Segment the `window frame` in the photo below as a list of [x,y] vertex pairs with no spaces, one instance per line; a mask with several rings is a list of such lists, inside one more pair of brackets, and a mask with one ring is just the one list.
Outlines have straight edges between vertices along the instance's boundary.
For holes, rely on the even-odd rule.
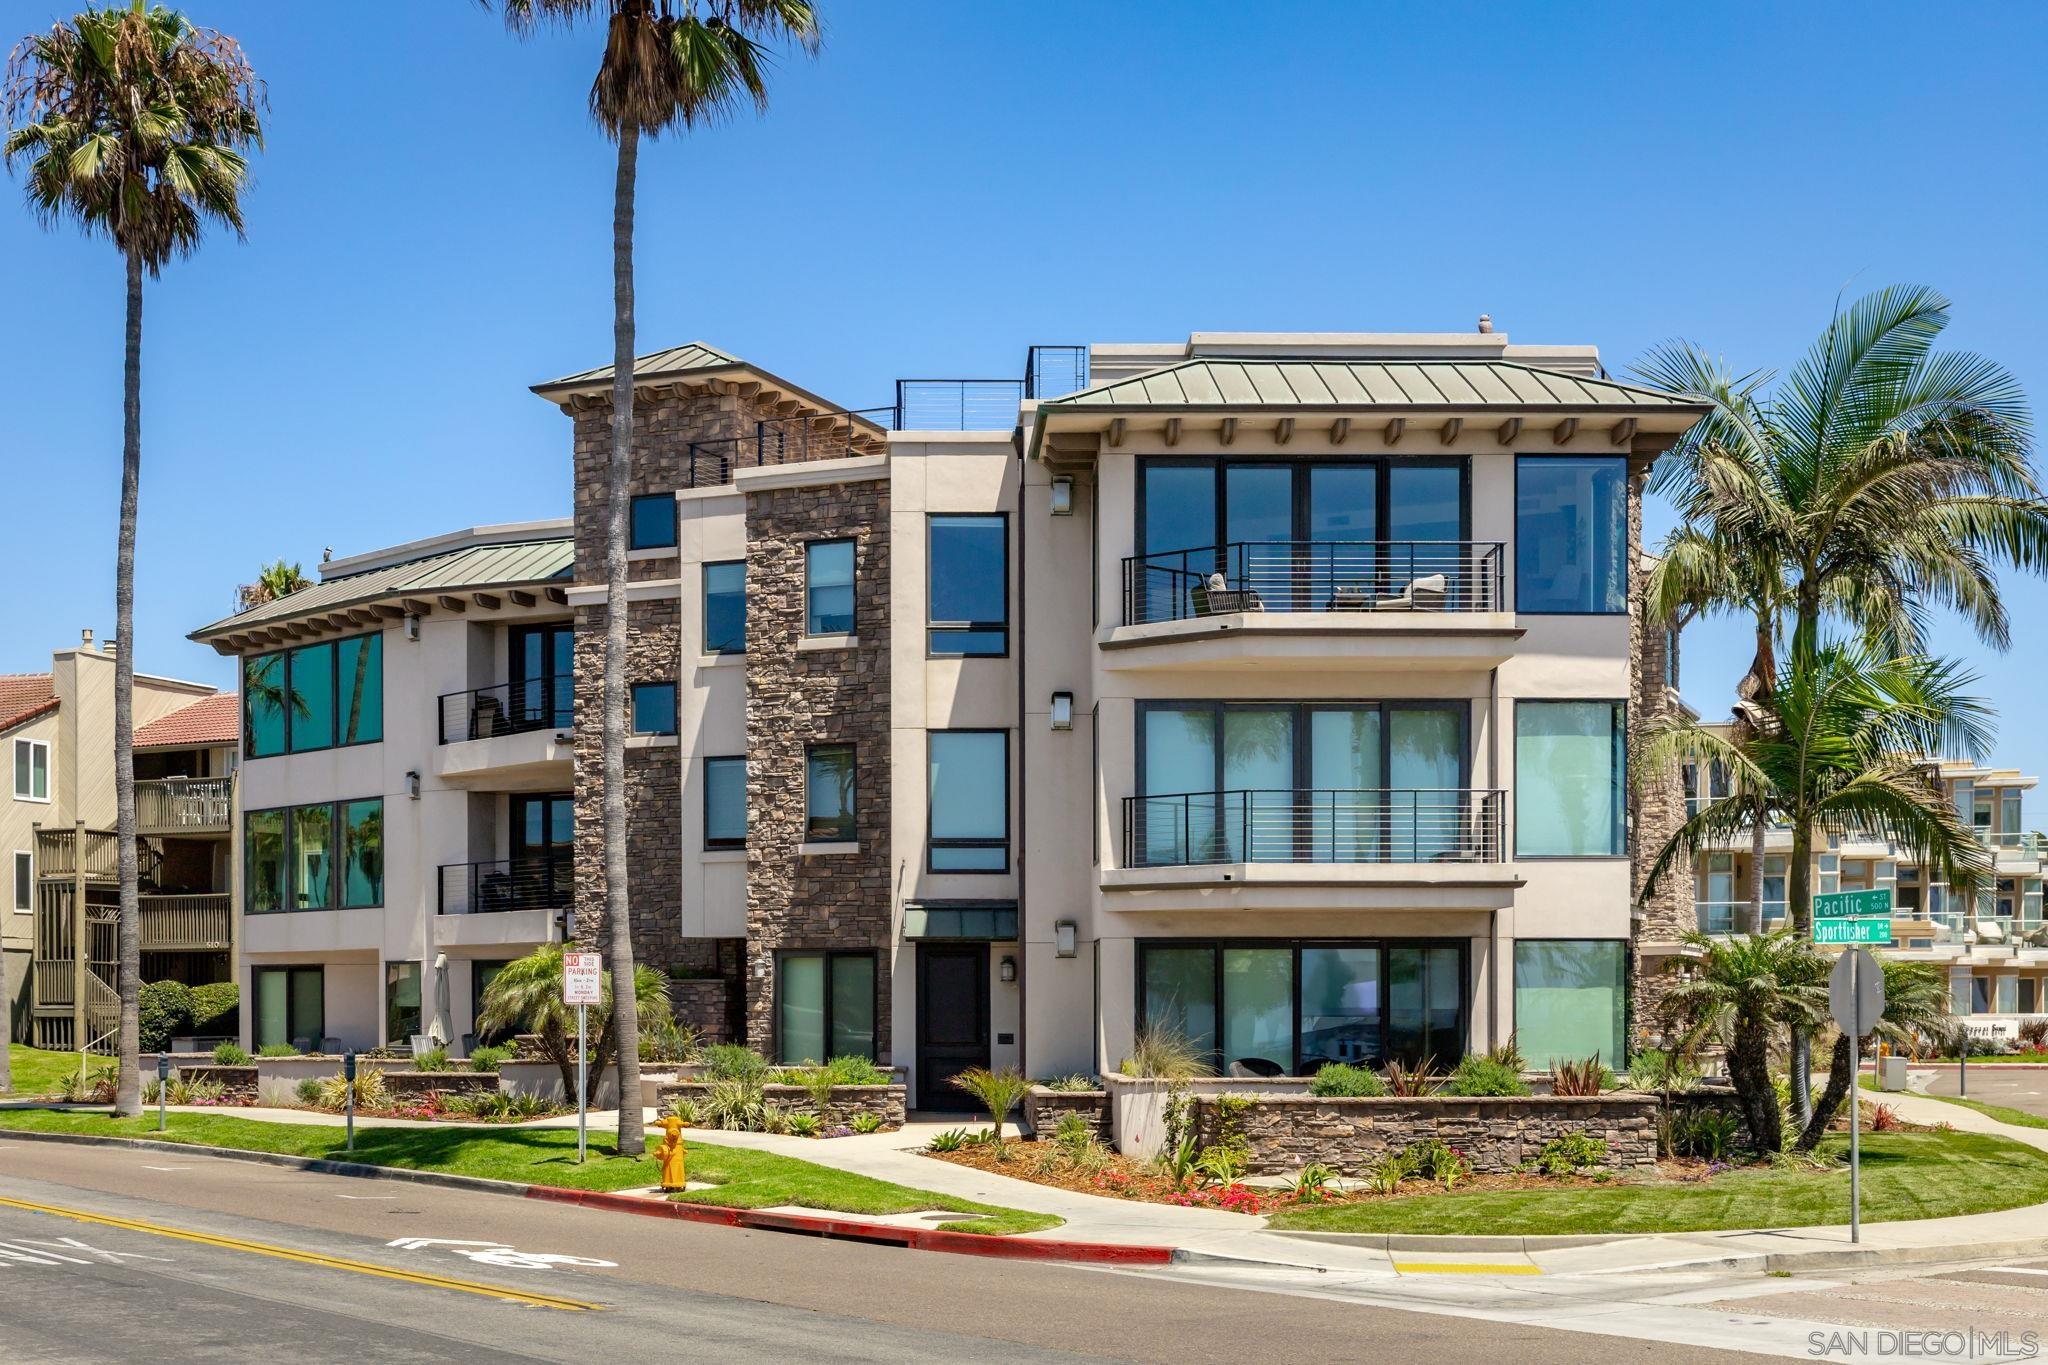
[[[858,538],[851,536],[835,536],[803,541],[804,573],[803,587],[804,639],[834,639],[844,637],[857,637],[859,625],[859,596],[860,574],[858,563]],[[850,589],[852,596],[847,629],[843,631],[821,631],[812,629],[813,616],[812,603],[813,586],[812,577],[814,551],[838,545],[847,546],[850,560]]]
[[[700,645],[703,653],[715,655],[745,654],[747,616],[746,559],[705,561],[700,566]],[[737,648],[713,647],[710,638],[711,571],[736,567],[740,570],[740,585],[738,594],[740,606],[740,642]]]
[[[1473,538],[1471,457],[1460,455],[1407,457],[1376,455],[1343,455],[1326,458],[1151,455],[1138,458],[1134,488],[1133,549],[1136,558],[1224,546],[1228,517],[1228,480],[1226,471],[1229,466],[1287,467],[1290,471],[1291,530],[1298,533],[1307,529],[1309,470],[1339,466],[1376,468],[1374,543],[1387,543],[1392,510],[1391,483],[1393,469],[1455,469],[1459,475],[1459,543],[1471,543]],[[1198,467],[1209,466],[1214,476],[1212,540],[1208,546],[1146,548],[1146,484],[1153,467]],[[1310,539],[1297,533],[1289,539],[1298,542]]]
[[384,1015],[383,1026],[386,1046],[401,1045],[415,1035],[408,1031],[401,1037],[395,1035],[396,1012],[399,1007],[394,997],[394,991],[403,979],[401,969],[410,967],[418,994],[419,1032],[425,1034],[431,1021],[427,1008],[428,994],[425,982],[425,963],[417,959],[385,959],[382,964],[384,968],[384,984],[383,995]]
[[[628,552],[674,550],[679,549],[680,533],[679,507],[673,490],[665,493],[659,492],[632,495],[629,499],[628,516]],[[668,507],[667,540],[642,542],[639,538],[639,511],[645,505],[657,505],[664,501]]]
[[1155,710],[1209,710],[1215,715],[1218,740],[1214,747],[1212,792],[1223,793],[1227,759],[1222,738],[1224,714],[1230,710],[1257,711],[1286,710],[1292,712],[1291,789],[1297,793],[1317,790],[1303,781],[1310,776],[1309,719],[1317,711],[1351,712],[1376,709],[1381,717],[1379,763],[1383,782],[1391,767],[1392,735],[1388,717],[1397,710],[1447,712],[1459,721],[1460,790],[1471,791],[1474,762],[1472,739],[1472,701],[1466,698],[1425,698],[1276,700],[1143,698],[1134,703],[1134,796],[1171,795],[1147,792],[1146,715]]
[[[858,803],[860,788],[859,756],[860,746],[854,741],[821,740],[807,743],[804,748],[804,778],[802,795],[804,820],[802,842],[814,844],[855,844],[859,843]],[[845,819],[851,823],[851,831],[843,836],[823,838],[813,837],[809,812],[813,757],[818,750],[845,749],[851,756],[852,787]]]
[[[242,671],[241,730],[239,747],[243,760],[283,757],[383,743],[385,652],[382,646],[383,630],[374,630],[297,644],[240,656]],[[329,743],[302,747],[295,746],[295,722],[290,700],[294,694],[294,655],[318,646],[329,646],[330,704]],[[373,674],[377,690],[378,730],[374,737],[343,741],[341,737],[347,725],[340,659],[344,643],[376,637],[377,666]],[[260,754],[253,752],[250,704],[252,693],[247,683],[250,664],[271,657],[279,658],[283,704],[281,747],[276,752]]]
[[[1510,854],[1516,861],[1613,861],[1631,858],[1631,833],[1628,823],[1628,701],[1601,697],[1518,697],[1513,699],[1509,740],[1510,804],[1514,827]],[[1615,720],[1613,735],[1619,751],[1615,756],[1616,791],[1613,814],[1613,824],[1618,851],[1607,853],[1524,853],[1521,848],[1522,830],[1519,818],[1522,789],[1519,750],[1519,719],[1523,705],[1559,705],[1604,705],[1613,709]]]
[[1618,990],[1622,1009],[1622,1016],[1618,1034],[1622,1066],[1616,1067],[1616,1058],[1602,1057],[1601,1061],[1612,1070],[1626,1071],[1628,1041],[1632,1034],[1634,1019],[1629,958],[1630,940],[1626,938],[1579,936],[1561,937],[1530,936],[1516,938],[1510,943],[1506,954],[1509,972],[1509,1008],[1515,1034],[1522,1028],[1517,992],[1519,988],[1519,948],[1522,943],[1567,944],[1603,944],[1619,946],[1621,974]]
[[[931,659],[1007,659],[1012,651],[1009,612],[1011,592],[1010,559],[1010,519],[1007,511],[987,512],[928,512],[926,516],[925,559],[926,658]],[[933,592],[937,581],[933,551],[935,525],[943,521],[992,519],[998,523],[1001,539],[1001,571],[1003,618],[1000,622],[978,621],[940,621],[934,617],[932,607]],[[941,636],[1000,633],[1001,649],[994,651],[973,653],[939,650],[935,646]]]
[[[386,901],[385,868],[380,864],[375,903],[346,905],[347,856],[346,809],[372,802],[387,804],[382,795],[252,809],[243,812],[242,903],[241,912],[245,917],[295,913],[354,912],[383,909]],[[298,812],[313,809],[327,810],[330,822],[329,889],[327,905],[297,905],[292,851]],[[282,814],[279,839],[282,859],[278,907],[267,910],[250,910],[248,888],[253,884],[254,842],[248,835],[248,824],[254,817]]]
[[[10,885],[13,911],[19,914],[33,914],[36,888],[34,851],[17,849],[12,852]],[[26,871],[25,883],[28,899],[24,905],[21,894],[24,884],[24,867]]]
[[[50,740],[15,736],[10,754],[11,769],[20,770],[20,754],[26,751],[29,756],[26,772],[29,787],[25,792],[18,785],[13,788],[13,799],[38,804],[53,804],[55,796],[55,778],[54,765],[51,760],[52,746]],[[37,755],[41,755],[41,772],[43,780],[43,795],[34,795]],[[17,771],[11,771],[10,782],[18,781]]]
[[[927,747],[926,872],[935,875],[1002,876],[1011,873],[1011,831],[1013,824],[1011,805],[1011,752],[1010,730],[998,727],[964,727],[926,730]],[[1002,737],[1001,790],[1004,832],[1000,839],[949,837],[942,839],[933,833],[935,797],[931,776],[934,740],[944,735],[996,735]],[[1001,866],[989,868],[942,868],[934,865],[934,856],[940,849],[999,849],[1002,855]]]
[[[839,959],[863,959],[870,964],[872,990],[871,1017],[874,1022],[868,1059],[877,1062],[884,1018],[880,1009],[883,966],[877,949],[788,948],[774,950],[771,1012],[774,1055],[778,1060],[784,1056],[783,1017],[785,963],[794,958],[821,958],[823,962],[821,1014],[825,1051],[830,1052],[834,1032],[835,966]],[[777,1065],[793,1065],[797,1063],[777,1060]],[[829,1058],[809,1059],[821,1063]]]
[[[1629,579],[1634,570],[1631,561],[1631,547],[1628,543],[1628,456],[1586,452],[1524,452],[1515,454],[1512,503],[1515,561],[1511,570],[1513,585],[1513,609],[1516,615],[1614,618],[1628,616]],[[1608,462],[1620,467],[1622,478],[1623,520],[1623,543],[1621,555],[1621,606],[1611,610],[1537,610],[1523,606],[1520,564],[1522,545],[1520,492],[1524,462],[1575,460]]]
[[[706,851],[740,849],[746,848],[747,807],[745,787],[747,757],[742,755],[707,755],[703,760],[703,796],[700,826],[701,848]],[[737,839],[716,837],[711,834],[711,765],[737,763],[741,765],[742,780],[740,813],[742,833]]]
[[[630,683],[628,689],[628,718],[630,734],[634,736],[677,736],[680,727],[679,690],[677,682],[666,680],[651,680]],[[673,720],[671,729],[641,729],[639,723],[639,696],[645,689],[665,689],[668,695],[670,708]]]
[[286,1045],[291,1045],[289,1034],[291,1020],[296,1012],[297,983],[308,976],[318,981],[321,1001],[319,1035],[310,1041],[315,1052],[322,1047],[326,1035],[325,986],[325,964],[256,964],[251,966],[247,1002],[251,1041],[258,1049],[266,1045],[261,1038],[260,981],[266,972],[283,973],[286,985],[285,1017],[287,1036],[280,1041]]

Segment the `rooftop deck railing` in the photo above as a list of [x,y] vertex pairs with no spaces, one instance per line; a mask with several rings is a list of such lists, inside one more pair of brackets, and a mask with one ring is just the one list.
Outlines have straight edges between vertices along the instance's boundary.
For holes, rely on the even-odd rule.
[[736,470],[847,457],[853,450],[849,437],[854,425],[847,417],[858,417],[885,429],[897,427],[899,407],[888,406],[818,417],[756,422],[752,430],[736,436],[695,441],[689,443],[684,488],[720,487],[731,483]]
[[1127,557],[1123,562],[1126,624],[1145,624],[1234,612],[1486,612],[1503,610],[1502,542],[1356,540],[1239,542]]
[[1127,867],[1150,867],[1237,863],[1490,863],[1502,861],[1500,789],[1381,789],[1252,789],[1126,797],[1123,805]]

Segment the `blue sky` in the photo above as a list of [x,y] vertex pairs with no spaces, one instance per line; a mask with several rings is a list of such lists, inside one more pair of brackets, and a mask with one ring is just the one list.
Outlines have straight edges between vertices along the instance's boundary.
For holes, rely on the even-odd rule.
[[[652,145],[641,160],[639,317],[643,351],[701,337],[856,407],[888,402],[897,375],[1013,376],[1030,342],[1176,339],[1195,329],[1454,330],[1487,312],[1518,341],[1596,342],[1616,370],[1661,338],[1685,335],[1748,365],[1787,367],[1822,325],[1837,293],[1901,281],[1932,283],[1956,300],[1952,343],[1996,356],[2048,403],[2048,271],[2043,252],[2046,10],[2040,6],[1414,6],[1142,2],[933,4],[825,0],[826,52],[780,63],[771,115]],[[474,523],[557,515],[567,508],[567,422],[525,386],[608,358],[610,154],[583,112],[596,32],[519,41],[460,0],[378,7],[360,20],[258,0],[192,0],[194,19],[240,36],[271,88],[270,140],[248,200],[249,242],[218,238],[149,287],[145,314],[144,465],[137,619],[141,667],[229,685],[232,669],[183,634],[229,610],[233,586],[278,555],[307,563]],[[16,385],[0,412],[1,671],[36,670],[83,625],[110,634],[120,420],[121,270],[109,246],[37,227],[8,183],[0,216],[0,366]],[[1970,658],[2005,719],[2001,756],[2048,772],[2048,741],[2020,718],[2047,663],[2040,582],[2010,582],[2016,646],[1995,656],[1951,626],[1937,643]],[[1708,627],[1687,634],[1687,696],[1716,715],[1748,655],[1737,630]],[[64,7],[11,0],[8,26],[51,23]]]

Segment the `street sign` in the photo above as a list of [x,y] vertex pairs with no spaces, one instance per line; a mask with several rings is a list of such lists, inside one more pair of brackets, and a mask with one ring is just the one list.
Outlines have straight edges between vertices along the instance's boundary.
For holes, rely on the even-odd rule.
[[1889,945],[1892,941],[1892,893],[1888,888],[1817,894],[1812,898],[1814,943],[1824,945],[1861,944]]
[[600,954],[592,952],[568,952],[563,955],[564,969],[563,1002],[570,1005],[595,1005],[601,1003],[602,958]]
[[1882,970],[1868,952],[1860,948],[1850,948],[1839,956],[1831,972],[1829,990],[1831,1013],[1836,1024],[1843,1032],[1859,1038],[1870,1033],[1882,1015],[1886,1004]]
[[1812,898],[1813,915],[1816,920],[1833,918],[1890,916],[1892,912],[1892,892],[1888,889],[1854,891],[1816,894]]
[[1816,919],[1814,923],[1814,942],[1819,945],[1861,944],[1888,946],[1893,942],[1891,918],[1853,918],[1824,920]]

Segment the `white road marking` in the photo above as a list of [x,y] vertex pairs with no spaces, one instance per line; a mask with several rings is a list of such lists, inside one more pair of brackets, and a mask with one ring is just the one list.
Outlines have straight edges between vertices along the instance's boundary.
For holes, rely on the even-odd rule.
[[64,1247],[102,1258],[106,1264],[117,1264],[123,1260],[138,1260],[171,1263],[171,1258],[134,1253],[120,1252],[94,1247],[70,1236],[53,1240],[39,1239],[20,1239],[20,1244],[25,1246]]
[[558,1266],[615,1268],[617,1263],[605,1260],[556,1254],[521,1252],[499,1242],[470,1239],[445,1239],[422,1237],[405,1237],[386,1243],[396,1249],[424,1250],[436,1247],[444,1248],[451,1254],[466,1257],[476,1263],[502,1268],[546,1271]]
[[145,1165],[144,1169],[161,1172],[175,1172],[193,1169],[187,1166],[167,1166]]
[[2048,1269],[2013,1266],[1994,1266],[1985,1268],[1986,1270],[1997,1273],[2010,1273],[2048,1277]]
[[77,1265],[89,1265],[90,1262],[72,1257],[53,1251],[34,1251],[25,1246],[0,1241],[0,1260],[43,1266],[55,1266],[66,1263]]
[[395,1200],[397,1196],[362,1196],[343,1194],[338,1194],[337,1199],[356,1201],[388,1201]]

